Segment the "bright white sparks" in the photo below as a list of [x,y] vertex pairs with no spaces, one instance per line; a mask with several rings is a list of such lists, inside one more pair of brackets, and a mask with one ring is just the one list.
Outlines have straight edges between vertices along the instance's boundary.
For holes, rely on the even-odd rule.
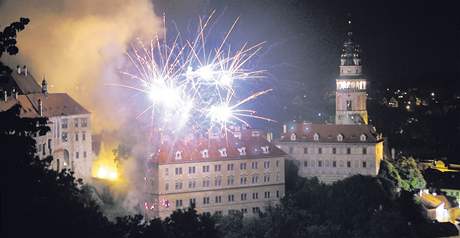
[[[268,118],[257,116],[255,110],[238,109],[244,104],[271,90],[264,90],[237,101],[236,96],[240,97],[234,85],[238,81],[257,78],[261,78],[263,71],[256,71],[246,68],[247,62],[261,49],[261,43],[249,47],[245,44],[240,49],[232,50],[227,41],[236,24],[237,20],[233,24],[218,47],[210,49],[206,48],[206,32],[213,14],[207,19],[200,19],[197,36],[191,40],[183,40],[179,34],[171,44],[167,43],[165,35],[162,40],[157,39],[150,42],[150,46],[145,46],[140,40],[137,46],[133,46],[132,51],[128,56],[134,68],[133,72],[125,72],[133,81],[136,86],[124,85],[117,85],[145,93],[151,101],[151,106],[147,108],[139,116],[151,110],[155,126],[166,132],[175,132],[184,128],[206,131],[213,128],[227,129],[227,125],[240,124],[249,125],[243,118],[248,117],[272,121]],[[186,41],[182,44],[178,43]]]

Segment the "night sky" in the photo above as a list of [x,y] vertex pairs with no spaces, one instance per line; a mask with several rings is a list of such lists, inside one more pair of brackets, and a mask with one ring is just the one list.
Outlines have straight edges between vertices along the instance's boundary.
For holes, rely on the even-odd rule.
[[[460,15],[454,1],[387,1],[365,1],[339,0],[335,1],[267,0],[238,0],[230,1],[206,0],[202,1],[172,0],[153,0],[157,14],[165,14],[169,33],[176,28],[191,32],[195,30],[192,26],[198,15],[206,15],[216,9],[215,36],[225,31],[236,17],[240,17],[240,21],[231,41],[234,46],[247,41],[251,43],[265,41],[264,51],[253,62],[256,67],[268,70],[267,78],[257,87],[274,88],[274,92],[261,102],[272,106],[256,105],[260,112],[274,115],[277,120],[301,119],[312,120],[321,112],[331,113],[334,109],[325,95],[334,90],[338,69],[340,51],[347,29],[347,15],[352,14],[354,36],[362,48],[364,72],[371,84],[370,90],[401,87],[459,88],[460,84]],[[295,115],[297,110],[303,110],[299,115]]]

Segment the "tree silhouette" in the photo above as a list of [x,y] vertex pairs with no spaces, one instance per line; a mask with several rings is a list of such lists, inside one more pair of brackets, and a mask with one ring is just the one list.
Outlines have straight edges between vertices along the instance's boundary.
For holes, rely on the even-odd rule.
[[14,55],[18,53],[19,51],[18,47],[16,46],[17,42],[16,38],[17,36],[17,32],[24,30],[25,26],[31,21],[27,18],[21,17],[19,21],[11,23],[10,25],[4,28],[2,32],[0,32],[0,57],[4,54],[2,53],[7,53],[10,55]]

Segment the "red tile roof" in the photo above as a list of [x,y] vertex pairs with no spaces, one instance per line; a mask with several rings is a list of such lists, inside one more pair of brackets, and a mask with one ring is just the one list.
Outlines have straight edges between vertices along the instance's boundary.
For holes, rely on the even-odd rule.
[[[157,154],[154,158],[154,162],[161,164],[171,164],[196,162],[219,161],[235,159],[248,159],[265,158],[285,156],[286,154],[281,150],[269,142],[259,134],[252,134],[252,130],[247,130],[242,132],[241,138],[238,138],[231,134],[223,135],[216,138],[204,138],[204,137],[189,139],[182,139],[178,140],[173,143],[169,142],[165,142],[161,144]],[[218,150],[225,149],[227,154],[227,157],[222,156]],[[202,153],[203,150],[208,150],[208,158],[203,158]],[[246,155],[240,155],[239,149],[244,147],[245,149]],[[181,153],[181,159],[176,159],[176,154],[177,152]],[[264,153],[262,147],[268,147],[268,153]]]
[[[288,126],[287,133],[283,133],[280,140],[282,142],[312,142],[335,143],[341,142],[346,143],[373,143],[378,142],[383,139],[378,135],[373,127],[369,125],[350,125],[328,124],[297,123]],[[343,140],[339,142],[338,137],[339,135],[343,136]],[[319,137],[316,142],[314,136],[316,133]],[[361,140],[361,135],[365,135],[365,140]],[[293,141],[290,137],[294,134],[293,138],[296,138]]]
[[21,113],[21,117],[37,117],[40,115],[39,106],[39,100],[43,101],[42,102],[43,108],[42,112],[44,117],[66,116],[73,115],[89,114],[90,112],[84,108],[67,94],[65,93],[53,93],[45,95],[41,93],[33,93],[35,94],[18,95],[16,100],[14,97],[9,97],[6,102],[4,101],[0,101],[0,111],[4,111],[9,109],[14,105],[18,103],[22,106]]

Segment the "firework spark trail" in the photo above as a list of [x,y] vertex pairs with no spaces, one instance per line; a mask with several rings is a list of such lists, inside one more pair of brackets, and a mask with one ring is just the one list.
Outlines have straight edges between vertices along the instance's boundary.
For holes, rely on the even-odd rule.
[[271,91],[271,89],[257,92],[237,102],[238,93],[234,85],[236,81],[263,78],[264,70],[252,70],[246,67],[247,63],[260,51],[263,42],[250,46],[246,43],[239,49],[233,50],[227,42],[239,20],[235,20],[217,47],[207,50],[206,43],[207,29],[211,23],[214,12],[206,19],[199,18],[199,25],[197,35],[191,40],[186,40],[181,45],[181,35],[178,33],[172,43],[167,44],[166,33],[161,40],[157,37],[147,45],[138,39],[137,45],[132,45],[131,53],[127,54],[128,58],[133,66],[134,71],[122,72],[133,82],[127,85],[119,84],[111,84],[111,86],[119,86],[137,91],[148,96],[152,103],[137,116],[140,117],[148,111],[152,111],[152,121],[158,129],[168,133],[172,133],[185,128],[192,128],[203,131],[211,129],[228,130],[227,126],[241,123],[248,126],[250,124],[244,118],[252,118],[270,121],[274,120],[256,115],[256,110],[240,109],[241,106]]

